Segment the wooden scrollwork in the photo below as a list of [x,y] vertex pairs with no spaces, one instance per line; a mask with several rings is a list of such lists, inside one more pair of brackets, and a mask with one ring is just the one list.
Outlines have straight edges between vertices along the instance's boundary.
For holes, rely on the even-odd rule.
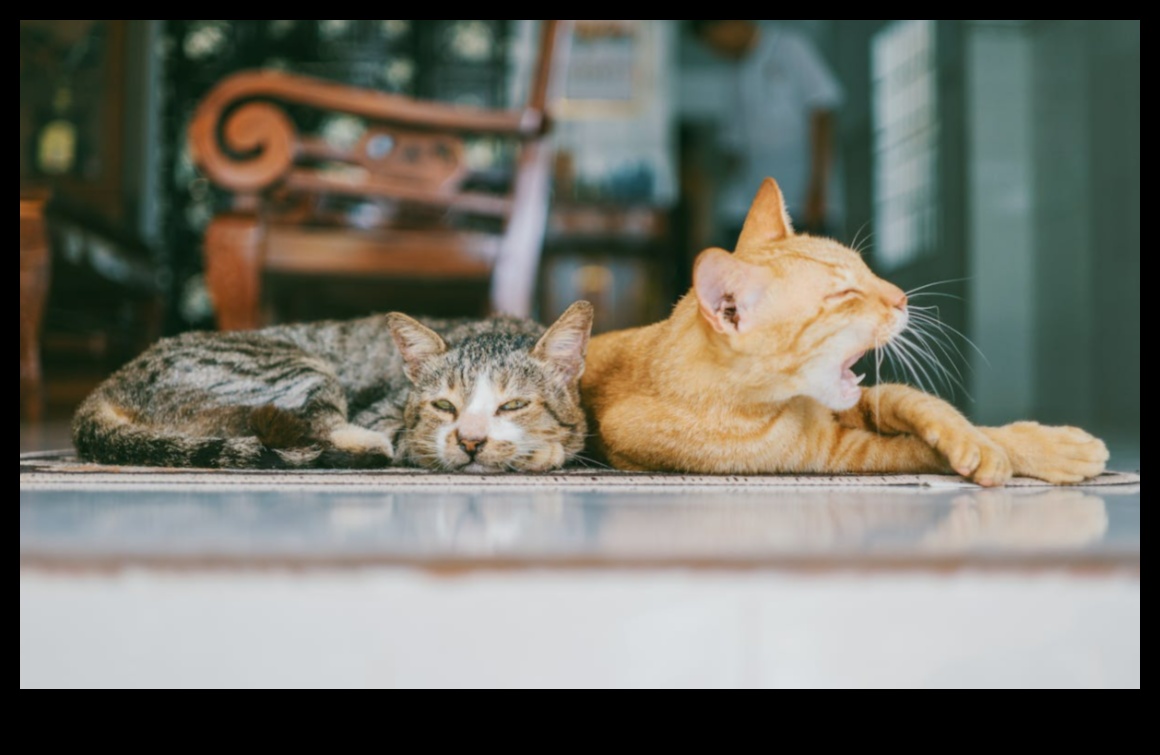
[[271,103],[256,101],[245,103],[226,113],[219,138],[217,130],[213,125],[205,129],[192,129],[198,136],[193,140],[194,158],[212,180],[235,191],[244,192],[259,191],[273,184],[288,173],[299,148],[299,138],[296,128],[284,111]]
[[[281,185],[302,192],[381,196],[493,215],[506,215],[511,205],[507,197],[457,191],[464,172],[462,133],[502,134],[519,139],[536,139],[547,126],[541,109],[495,110],[413,100],[404,96],[369,91],[309,77],[274,71],[247,71],[225,78],[203,99],[191,123],[189,136],[193,160],[214,182],[233,192],[256,194]],[[312,137],[300,135],[282,106],[289,103],[357,116],[370,124],[362,139],[351,150],[341,150]],[[335,174],[299,162],[305,157],[342,162],[364,169],[362,175],[353,179],[349,173]]]

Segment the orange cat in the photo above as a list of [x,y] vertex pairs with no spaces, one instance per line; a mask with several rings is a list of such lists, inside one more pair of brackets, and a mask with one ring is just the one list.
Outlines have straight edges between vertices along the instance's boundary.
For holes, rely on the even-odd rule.
[[580,389],[595,430],[595,448],[617,468],[715,473],[955,472],[985,486],[1003,485],[1013,474],[1070,484],[1102,473],[1108,454],[1103,442],[1079,429],[1018,422],[1000,427],[976,427],[946,401],[900,384],[862,389],[851,368],[864,353],[889,341],[908,327],[907,297],[901,289],[875,276],[856,252],[830,239],[794,234],[777,183],[767,178],[756,196],[733,255],[721,249],[706,249],[695,262],[693,287],[664,322],[592,338]]

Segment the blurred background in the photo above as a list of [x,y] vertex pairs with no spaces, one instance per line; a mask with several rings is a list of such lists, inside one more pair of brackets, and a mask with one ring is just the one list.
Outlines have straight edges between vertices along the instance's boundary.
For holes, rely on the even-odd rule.
[[[579,297],[597,305],[597,331],[661,320],[689,284],[692,258],[710,244],[732,248],[743,208],[765,174],[783,183],[797,224],[861,248],[873,270],[908,289],[932,283],[924,303],[977,347],[955,337],[944,346],[962,379],[932,386],[982,423],[1027,417],[1083,425],[1139,450],[1140,21],[581,21],[564,27],[567,45],[545,46],[542,21],[193,21],[20,21],[20,103],[22,418],[66,418],[94,384],[161,335],[224,325],[220,309],[236,282],[254,274],[255,323],[392,311],[469,316],[506,308],[550,320]],[[190,129],[200,104],[228,76],[252,68],[315,77],[349,86],[338,107],[306,85],[282,98],[303,167],[286,168],[256,189],[194,144]],[[383,92],[485,113],[534,106],[540,85],[550,95],[548,131],[527,120],[510,134],[475,121],[446,139],[433,134],[443,115],[420,112],[389,128],[361,105]],[[229,261],[257,249],[270,269],[207,268],[205,249]],[[364,261],[375,233],[389,258],[399,239],[418,245],[388,265]],[[207,138],[233,139],[231,113],[245,109],[239,98],[206,127]],[[240,141],[228,158],[237,165],[254,158]],[[265,89],[248,94],[253,102],[281,102]]]

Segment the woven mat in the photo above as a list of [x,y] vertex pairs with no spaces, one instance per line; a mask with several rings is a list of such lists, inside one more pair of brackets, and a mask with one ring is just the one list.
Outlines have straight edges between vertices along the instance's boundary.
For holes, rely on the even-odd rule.
[[[71,450],[33,452],[20,455],[20,490],[82,489],[91,490],[294,490],[304,489],[346,491],[361,490],[389,490],[445,491],[557,489],[621,492],[707,489],[824,488],[875,487],[944,488],[973,488],[978,487],[956,476],[927,474],[869,475],[709,475],[625,472],[592,468],[570,468],[549,473],[451,474],[414,469],[274,471],[189,469],[95,465],[79,461]],[[1140,474],[1108,471],[1099,477],[1085,482],[1084,486],[1139,486]],[[1008,487],[1047,487],[1048,483],[1028,478],[1014,478]]]

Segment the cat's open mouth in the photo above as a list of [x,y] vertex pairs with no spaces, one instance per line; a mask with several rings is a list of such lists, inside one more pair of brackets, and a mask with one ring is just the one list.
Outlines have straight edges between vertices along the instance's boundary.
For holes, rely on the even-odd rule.
[[852,369],[855,363],[863,357],[866,352],[862,351],[852,356],[841,364],[840,385],[840,391],[843,399],[849,401],[856,401],[860,395],[861,390],[859,384],[865,379],[865,374],[856,375]]

